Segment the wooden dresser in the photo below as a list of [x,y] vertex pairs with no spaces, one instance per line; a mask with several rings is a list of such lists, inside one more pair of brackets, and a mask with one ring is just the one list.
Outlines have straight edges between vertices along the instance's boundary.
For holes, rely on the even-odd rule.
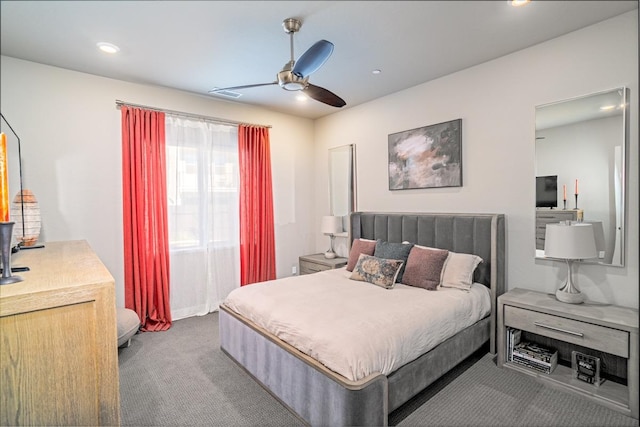
[[12,256],[12,266],[27,266],[31,271],[15,273],[23,278],[22,282],[0,286],[0,355],[1,377],[0,425],[120,425],[119,383],[114,278],[85,241],[48,242],[43,249],[22,250]]
[[558,223],[562,221],[576,221],[578,217],[578,210],[566,210],[544,209],[536,209],[536,249],[540,250],[544,250],[545,241],[546,225],[550,223]]

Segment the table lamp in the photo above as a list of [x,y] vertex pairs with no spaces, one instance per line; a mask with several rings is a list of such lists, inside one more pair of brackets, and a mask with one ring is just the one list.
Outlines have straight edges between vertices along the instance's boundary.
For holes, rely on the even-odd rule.
[[342,232],[342,221],[341,217],[335,216],[324,216],[322,219],[321,228],[321,232],[326,235],[330,235],[330,249],[324,254],[326,258],[331,259],[337,257],[333,249],[333,240],[336,234]]
[[572,277],[572,265],[575,260],[597,258],[597,254],[593,224],[581,223],[566,224],[560,223],[558,224],[549,224],[546,226],[545,243],[545,256],[551,258],[564,259],[567,264],[567,279],[556,292],[556,298],[562,302],[574,304],[578,304],[584,302],[584,296],[573,282]]

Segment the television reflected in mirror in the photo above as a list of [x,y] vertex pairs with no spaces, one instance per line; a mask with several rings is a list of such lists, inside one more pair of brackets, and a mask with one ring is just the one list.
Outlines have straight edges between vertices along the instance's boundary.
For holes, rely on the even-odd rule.
[[547,176],[540,176],[536,177],[536,208],[555,208],[558,206],[557,199],[558,201],[557,186],[557,175],[551,175]]

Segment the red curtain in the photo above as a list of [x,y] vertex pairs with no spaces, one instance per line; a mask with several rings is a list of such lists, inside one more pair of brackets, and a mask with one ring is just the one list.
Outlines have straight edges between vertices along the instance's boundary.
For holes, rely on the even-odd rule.
[[240,125],[238,130],[239,148],[240,190],[240,279],[241,286],[258,282],[275,279],[275,247],[272,186],[269,132],[268,128],[254,126]]
[[165,113],[121,106],[122,126],[123,194],[124,250],[125,296],[125,306],[135,311],[140,318],[142,331],[158,331],[170,329],[171,324],[171,315],[169,303],[169,243],[168,239],[165,140]]

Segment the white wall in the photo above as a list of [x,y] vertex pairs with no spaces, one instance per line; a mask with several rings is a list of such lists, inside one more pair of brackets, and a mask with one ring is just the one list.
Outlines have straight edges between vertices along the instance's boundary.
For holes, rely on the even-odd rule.
[[[588,298],[594,301],[638,307],[638,96],[638,31],[637,10],[562,37],[326,117],[316,122],[315,148],[317,179],[315,185],[317,213],[315,221],[318,225],[320,216],[328,213],[326,164],[328,148],[351,143],[357,145],[358,210],[411,212],[493,212],[507,214],[507,284],[509,289],[520,287],[553,293],[565,273],[565,265],[553,261],[535,260],[534,208],[535,198],[534,162],[535,106],[623,86],[630,88],[630,127],[627,176],[628,200],[626,263],[625,268],[590,265],[578,265],[576,281]],[[463,186],[458,188],[389,191],[387,179],[387,137],[390,133],[462,118]],[[316,251],[325,250],[327,239],[318,234]],[[380,78],[395,78],[382,72]]]
[[[272,155],[277,273],[279,277],[291,274],[291,267],[297,264],[298,255],[313,252],[316,235],[308,231],[315,218],[314,199],[311,190],[314,181],[313,140],[313,121],[170,89],[128,83],[1,56],[1,111],[21,139],[25,188],[31,189],[39,201],[42,217],[42,241],[86,239],[116,279],[117,306],[124,306],[123,269],[122,204],[120,111],[115,104],[116,100],[209,116],[272,126],[270,131]],[[19,253],[13,257],[18,263]]]

